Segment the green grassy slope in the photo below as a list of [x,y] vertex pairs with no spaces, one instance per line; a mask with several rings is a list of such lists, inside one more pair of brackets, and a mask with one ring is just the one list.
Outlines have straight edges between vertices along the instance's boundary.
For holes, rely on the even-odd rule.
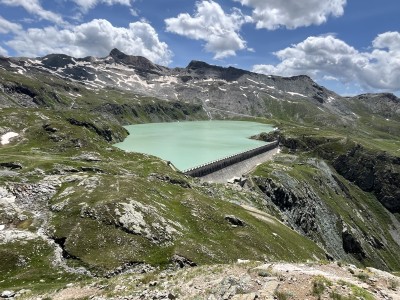
[[[69,275],[65,268],[56,262],[54,248],[56,243],[62,247],[64,260],[68,267],[78,271],[82,266],[93,274],[104,275],[118,272],[118,267],[137,264],[163,267],[173,263],[173,255],[179,255],[199,264],[232,262],[239,258],[246,259],[300,261],[323,259],[325,254],[315,243],[295,232],[271,216],[267,221],[256,216],[239,205],[229,202],[230,191],[218,187],[216,193],[173,171],[165,162],[150,156],[124,152],[111,146],[116,140],[122,140],[127,133],[123,127],[103,117],[83,112],[9,108],[0,109],[0,126],[4,132],[13,131],[21,134],[9,144],[1,147],[0,158],[3,174],[0,183],[3,188],[16,197],[13,206],[0,205],[0,223],[18,232],[30,232],[32,239],[17,239],[14,243],[0,244],[0,252],[9,259],[0,261],[1,274],[0,287],[41,287],[43,282],[37,282],[38,278],[57,284],[57,278],[61,276],[60,283],[86,277],[78,274]],[[245,225],[235,227],[225,218],[230,214],[243,221]],[[241,196],[244,201],[251,202],[254,195],[247,196],[245,192]],[[19,266],[20,259],[33,262]],[[3,167],[13,163],[17,168]]]
[[[398,213],[391,214],[381,205],[374,190],[361,190],[356,177],[351,183],[349,173],[341,172],[335,165],[341,155],[346,157],[359,145],[364,153],[385,158],[395,162],[399,155],[400,121],[379,111],[373,114],[360,102],[349,103],[359,117],[350,122],[314,105],[310,102],[281,101],[266,98],[265,113],[270,119],[260,118],[256,120],[280,127],[284,149],[294,155],[278,156],[275,160],[259,167],[254,174],[255,190],[239,192],[223,186],[205,185],[175,172],[164,162],[152,156],[123,152],[113,147],[113,143],[124,139],[128,133],[121,125],[146,122],[205,119],[205,113],[200,105],[161,100],[112,89],[105,89],[100,92],[88,89],[84,85],[65,81],[50,75],[38,74],[29,78],[0,70],[0,79],[3,87],[0,91],[0,134],[12,131],[20,135],[8,145],[0,146],[0,224],[22,236],[12,242],[0,243],[0,262],[0,288],[26,288],[43,289],[47,285],[57,287],[68,282],[88,278],[83,269],[100,276],[115,274],[133,266],[150,266],[163,268],[175,263],[177,255],[197,264],[228,263],[238,259],[300,261],[324,259],[326,254],[315,242],[332,254],[335,245],[342,247],[333,257],[355,263],[394,270],[400,270]],[[278,193],[274,202],[266,193],[266,183],[275,190],[284,192],[301,206],[279,205]],[[359,244],[358,249],[344,249],[342,243],[344,228]],[[379,168],[389,179],[398,173],[398,164],[392,163],[387,169]],[[248,210],[239,203],[251,204],[271,215],[265,215]],[[244,222],[244,226],[232,226],[226,216],[234,216]],[[325,217],[314,212],[329,214],[330,224],[323,223]],[[293,230],[274,217],[280,218],[299,232]],[[322,228],[330,229],[330,236]]]

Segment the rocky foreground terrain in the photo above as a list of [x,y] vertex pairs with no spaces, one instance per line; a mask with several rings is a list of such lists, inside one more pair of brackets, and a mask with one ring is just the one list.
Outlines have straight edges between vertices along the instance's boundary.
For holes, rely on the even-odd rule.
[[216,265],[172,270],[155,271],[140,275],[132,273],[117,276],[109,280],[93,280],[77,283],[69,283],[59,289],[39,295],[27,289],[3,292],[21,299],[53,299],[57,300],[68,299],[93,299],[98,300],[111,299],[237,299],[249,300],[257,299],[391,299],[400,299],[400,283],[399,278],[389,273],[372,268],[360,269],[353,265],[346,265],[339,262],[327,264],[309,263],[304,264],[282,263],[265,263],[240,260],[236,263],[228,265]]
[[[145,58],[126,55],[115,49],[105,58],[75,58],[55,54],[40,58],[0,58],[0,291],[4,297],[69,299],[73,298],[194,299],[346,299],[398,299],[398,275],[400,263],[400,100],[392,94],[368,94],[351,97],[342,97],[320,86],[304,75],[288,78],[257,74],[233,68],[224,68],[193,60],[187,67],[171,69],[153,64]],[[212,184],[186,176],[170,168],[167,163],[155,157],[134,153],[126,153],[112,146],[129,135],[123,125],[148,122],[204,120],[210,119],[250,120],[271,124],[280,129],[281,152],[246,175],[246,185]],[[269,139],[268,135],[260,133],[258,139]],[[238,259],[251,262],[237,264]]]

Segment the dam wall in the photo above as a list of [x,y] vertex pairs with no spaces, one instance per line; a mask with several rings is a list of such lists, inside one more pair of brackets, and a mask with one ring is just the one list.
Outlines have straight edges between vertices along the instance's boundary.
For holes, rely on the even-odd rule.
[[212,173],[220,170],[229,166],[245,160],[278,147],[279,143],[278,140],[265,145],[264,145],[230,156],[214,161],[192,168],[183,171],[184,174],[194,177],[202,177]]

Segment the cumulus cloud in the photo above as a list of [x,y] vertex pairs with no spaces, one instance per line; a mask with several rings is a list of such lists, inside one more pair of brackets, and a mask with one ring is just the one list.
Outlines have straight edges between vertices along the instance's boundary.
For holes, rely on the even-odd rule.
[[294,29],[300,27],[314,25],[319,25],[326,22],[330,15],[337,17],[343,15],[344,11],[344,7],[346,4],[346,0],[327,0],[323,1],[319,0],[284,0],[233,0],[239,2],[243,5],[248,6],[253,8],[253,19],[256,24],[257,28],[265,28],[270,30],[274,30],[281,27],[285,27],[289,29]]
[[181,35],[191,39],[206,41],[205,50],[215,54],[214,58],[219,59],[230,56],[234,56],[238,50],[242,50],[246,48],[246,43],[239,33],[241,26],[245,23],[251,20],[242,14],[239,9],[233,9],[231,14],[226,14],[218,3],[210,0],[196,3],[196,11],[193,17],[185,12],[174,18],[165,19],[167,31]]
[[381,49],[386,48],[390,50],[388,51],[400,51],[400,33],[398,32],[387,32],[377,36],[377,37],[373,42],[374,49],[375,48],[379,48]]
[[344,83],[351,83],[359,85],[368,91],[376,89],[390,91],[400,91],[400,32],[387,32],[379,35],[372,41],[372,46],[370,51],[361,52],[343,41],[333,36],[328,36],[310,37],[300,43],[276,52],[275,55],[282,61],[276,65],[256,65],[252,68],[254,72],[287,76],[303,74],[309,75],[315,79],[336,79]]
[[21,29],[22,31],[22,26],[19,24],[11,22],[5,19],[0,15],[0,34],[15,33],[20,31]]
[[56,26],[52,26],[44,28],[32,28],[17,34],[9,41],[5,44],[14,49],[18,55],[27,56],[39,56],[51,53],[62,53],[77,57],[82,57],[91,55],[100,57],[105,56],[109,53],[112,48],[117,48],[128,54],[144,56],[156,63],[166,64],[170,63],[172,54],[166,43],[160,41],[157,33],[151,25],[145,22],[138,22],[130,23],[127,28],[121,27],[114,27],[109,21],[101,19],[95,19],[90,22],[81,24],[74,27],[71,26],[65,29],[60,29]]
[[101,3],[109,5],[119,4],[129,6],[131,5],[131,0],[71,0],[75,3],[82,9],[82,11],[86,12],[90,9],[91,9]]
[[58,24],[64,24],[63,18],[59,15],[53,12],[44,9],[41,5],[39,1],[40,0],[0,0],[0,4],[2,4],[10,6],[19,6],[23,7],[26,11],[32,14],[37,16],[42,19]]

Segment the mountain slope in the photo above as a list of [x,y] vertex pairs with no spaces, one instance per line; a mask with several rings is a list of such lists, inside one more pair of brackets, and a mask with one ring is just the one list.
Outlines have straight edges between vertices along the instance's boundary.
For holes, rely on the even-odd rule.
[[[399,199],[400,100],[392,94],[369,94],[352,97],[342,97],[318,85],[307,76],[283,77],[262,75],[230,67],[224,68],[193,60],[187,67],[172,69],[154,64],[145,58],[130,56],[115,49],[105,58],[74,58],[64,55],[54,54],[39,58],[0,58],[0,137],[12,133],[15,137],[0,147],[0,254],[8,259],[0,261],[1,274],[0,287],[16,286],[36,289],[57,288],[70,281],[80,281],[94,275],[111,277],[123,272],[147,272],[156,268],[170,268],[215,263],[229,263],[239,258],[293,261],[336,259],[363,266],[373,266],[388,270],[400,270]],[[159,159],[139,154],[125,153],[112,147],[113,143],[123,140],[128,133],[121,125],[139,123],[207,119],[211,118],[233,118],[268,123],[278,127],[284,154],[261,166],[248,176],[249,183],[244,189],[234,186],[204,184],[176,172]]]
[[99,90],[107,87],[127,91],[132,91],[143,95],[171,101],[189,102],[193,104],[202,105],[210,116],[241,114],[281,119],[303,123],[310,123],[335,126],[339,124],[351,125],[359,118],[359,114],[363,111],[373,112],[383,117],[394,116],[394,120],[399,121],[399,99],[392,95],[367,95],[351,98],[344,98],[318,85],[307,76],[283,77],[262,75],[230,67],[226,68],[210,65],[203,62],[193,61],[185,68],[179,68],[171,69],[154,64],[145,58],[127,55],[114,48],[108,57],[102,58],[89,57],[80,59],[56,54],[34,59],[19,58],[1,59],[0,64],[1,68],[14,73],[23,74],[34,78],[42,76],[54,76],[82,84],[88,89]]

